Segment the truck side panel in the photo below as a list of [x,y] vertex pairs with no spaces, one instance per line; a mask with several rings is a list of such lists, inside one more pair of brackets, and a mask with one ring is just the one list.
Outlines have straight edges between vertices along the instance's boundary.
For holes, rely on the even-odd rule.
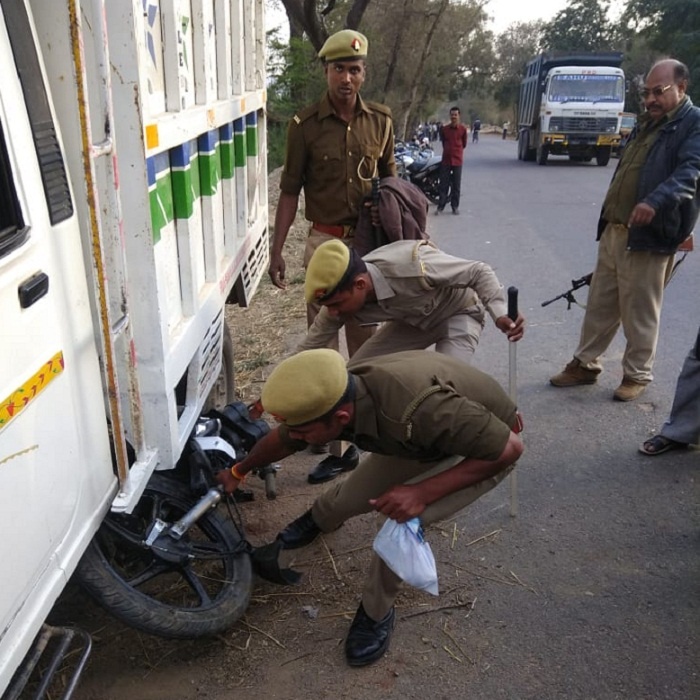
[[[108,130],[115,147],[113,159],[95,163],[102,202],[111,200],[118,182],[118,211],[107,212],[101,223],[110,268],[126,282],[109,287],[112,324],[123,318],[131,337],[116,338],[120,398],[125,410],[126,435],[138,454],[114,507],[131,509],[153,468],[172,469],[200,411],[220,366],[224,303],[235,288],[237,303],[248,304],[268,264],[267,190],[265,138],[264,33],[262,1],[216,3],[210,0],[149,1],[105,3],[113,117]],[[56,27],[68,25],[62,3],[50,4],[38,21],[43,40],[63,55],[49,66],[50,82],[63,87],[57,106],[63,120],[77,125],[76,98],[66,89],[62,65],[71,58],[68,37],[57,37]],[[103,80],[91,54],[99,55],[98,18],[92,16],[91,2],[82,7],[90,118],[98,142],[105,123]],[[75,127],[66,135],[66,152],[73,173],[80,164],[79,129]],[[108,242],[115,219],[121,219],[120,233]]]

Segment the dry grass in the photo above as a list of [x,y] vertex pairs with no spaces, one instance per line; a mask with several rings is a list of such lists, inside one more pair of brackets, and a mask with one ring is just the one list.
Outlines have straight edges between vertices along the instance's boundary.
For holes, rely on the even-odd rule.
[[[296,220],[289,233],[284,250],[286,265],[287,290],[281,290],[275,287],[265,275],[249,308],[245,309],[235,306],[227,306],[227,319],[233,336],[235,351],[236,392],[239,399],[247,402],[258,398],[263,383],[276,363],[292,352],[306,330],[305,308],[303,294],[304,271],[303,266],[303,252],[308,226],[303,216],[303,195]],[[269,222],[272,229],[279,193],[280,169],[269,175]]]

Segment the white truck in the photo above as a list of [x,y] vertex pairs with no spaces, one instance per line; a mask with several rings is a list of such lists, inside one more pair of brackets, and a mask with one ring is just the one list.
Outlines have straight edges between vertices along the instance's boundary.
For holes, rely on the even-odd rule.
[[518,109],[518,159],[546,165],[549,155],[568,155],[571,161],[587,162],[595,158],[598,165],[603,166],[608,164],[612,151],[618,147],[620,142],[619,126],[625,100],[625,78],[621,68],[622,54],[617,52],[562,55],[541,54],[529,61],[521,84]]
[[200,465],[216,452],[227,462],[234,450],[216,435],[191,443],[205,406],[226,404],[233,399],[233,354],[224,312],[226,302],[248,304],[268,264],[264,0],[0,0],[0,490],[0,696],[15,697],[28,668],[28,650],[36,656],[53,632],[42,624],[75,569],[92,594],[123,618],[148,631],[178,637],[210,633],[230,624],[247,605],[252,571],[235,526],[213,508],[220,496]]

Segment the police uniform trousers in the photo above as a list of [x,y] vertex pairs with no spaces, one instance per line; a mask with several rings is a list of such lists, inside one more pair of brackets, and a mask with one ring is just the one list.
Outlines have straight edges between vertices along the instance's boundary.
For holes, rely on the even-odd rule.
[[412,350],[422,350],[434,345],[436,351],[464,362],[470,364],[478,343],[484,324],[484,315],[474,316],[467,314],[457,314],[428,329],[422,329],[396,321],[385,321],[379,330],[352,355],[353,362],[397,352]]
[[671,412],[669,417],[660,430],[662,436],[681,443],[694,444],[700,443],[700,328],[695,346],[691,350],[685,360],[678,379]]
[[622,360],[623,375],[639,383],[648,383],[653,379],[652,370],[657,344],[664,288],[673,269],[674,255],[666,255],[644,251],[627,251],[627,226],[616,224],[607,224],[599,242],[598,257],[591,284],[578,347],[573,355],[587,369],[602,370],[600,357],[610,344],[621,324],[627,341]]
[[[462,461],[464,457],[452,456],[438,461],[424,462],[370,453],[361,460],[358,467],[343,480],[327,489],[312,505],[312,514],[314,521],[324,533],[328,533],[338,528],[347,520],[357,515],[373,511],[369,500],[378,497],[393,485],[419,482],[429,477],[447,470]],[[367,614],[374,620],[381,620],[393,605],[402,583],[377,554],[373,552],[367,580],[362,595],[362,604]],[[514,465],[494,476],[474,485],[450,494],[428,506],[420,517],[421,522],[426,526],[452,516],[500,483],[514,467]]]
[[[351,358],[367,339],[371,337],[376,330],[376,326],[362,326],[354,319],[344,324],[348,353]],[[329,240],[333,240],[335,237],[311,228],[306,243],[304,254],[304,268],[306,269],[315,250],[323,243]],[[307,304],[307,325],[311,326],[321,307],[318,303]],[[335,339],[329,342],[327,347],[337,351],[339,347],[339,340],[336,334]],[[352,248],[352,238],[343,238],[343,242]]]

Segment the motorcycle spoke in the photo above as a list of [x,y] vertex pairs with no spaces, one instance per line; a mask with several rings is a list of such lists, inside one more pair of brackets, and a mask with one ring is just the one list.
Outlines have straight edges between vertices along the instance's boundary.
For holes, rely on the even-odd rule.
[[165,562],[153,561],[146,569],[136,576],[130,579],[125,579],[125,582],[132,587],[137,588],[161,575],[169,573],[174,570],[174,565]]
[[192,589],[194,593],[198,596],[202,605],[210,605],[212,601],[208,593],[198,575],[194,572],[190,566],[181,569],[182,576]]

